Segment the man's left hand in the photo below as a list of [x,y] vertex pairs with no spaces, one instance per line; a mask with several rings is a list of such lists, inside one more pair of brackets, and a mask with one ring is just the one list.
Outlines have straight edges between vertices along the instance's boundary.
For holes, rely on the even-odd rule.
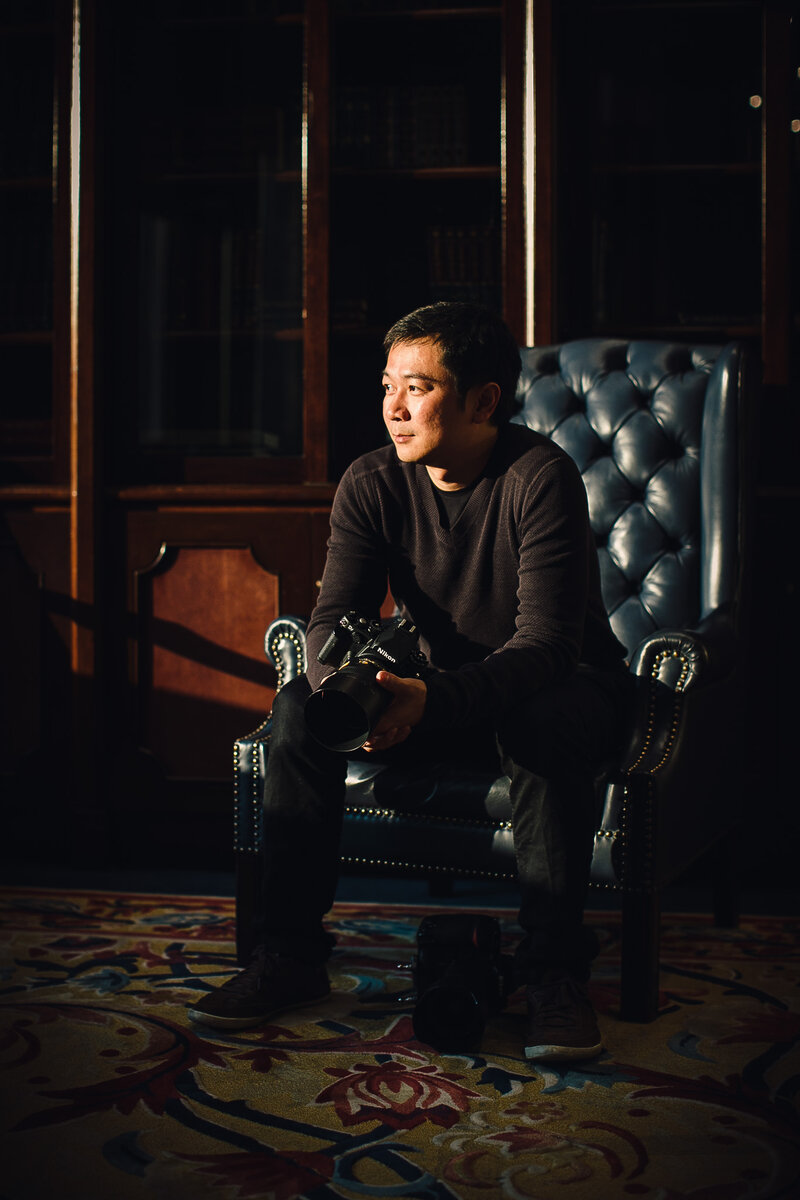
[[415,678],[402,678],[382,669],[376,676],[376,682],[382,687],[393,694],[393,701],[376,725],[364,747],[367,751],[388,749],[406,740],[414,726],[420,722],[424,713],[427,695],[427,687],[423,681]]

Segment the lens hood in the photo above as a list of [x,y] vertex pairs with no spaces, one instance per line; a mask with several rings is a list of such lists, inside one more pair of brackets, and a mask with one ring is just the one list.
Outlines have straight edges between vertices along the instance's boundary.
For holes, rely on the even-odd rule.
[[391,702],[392,694],[375,682],[375,675],[383,664],[379,661],[364,659],[349,663],[327,678],[306,700],[304,711],[307,727],[316,740],[328,749],[346,753],[362,747],[369,737],[370,732]]

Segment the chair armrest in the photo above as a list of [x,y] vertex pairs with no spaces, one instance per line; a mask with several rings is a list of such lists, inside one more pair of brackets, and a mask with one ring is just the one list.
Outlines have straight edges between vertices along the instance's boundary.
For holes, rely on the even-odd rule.
[[[686,692],[697,698],[694,703],[701,703],[704,690],[731,675],[737,662],[737,640],[729,608],[725,606],[714,611],[694,629],[676,631],[662,630],[645,639],[634,653],[630,669],[639,679],[639,692],[631,727],[631,736],[620,763],[624,776],[639,773],[652,776],[666,766],[680,737],[686,702]],[[719,704],[718,688],[712,688],[715,704]]]
[[730,673],[736,664],[738,643],[729,605],[715,610],[700,622],[696,628],[676,631],[661,630],[647,638],[640,644],[631,660],[631,670],[635,675],[663,685],[677,693],[682,693],[693,687],[717,681]]
[[287,682],[306,672],[307,658],[306,631],[307,621],[294,616],[281,616],[272,621],[265,634],[265,652],[268,659],[277,670],[277,690]]

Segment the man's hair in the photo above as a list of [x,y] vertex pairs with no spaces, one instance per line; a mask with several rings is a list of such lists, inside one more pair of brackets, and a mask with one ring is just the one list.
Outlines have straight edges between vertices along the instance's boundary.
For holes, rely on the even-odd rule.
[[416,310],[398,320],[387,332],[383,345],[387,355],[395,344],[431,339],[439,345],[442,364],[454,382],[456,390],[463,401],[469,389],[476,385],[493,382],[500,386],[501,396],[491,420],[496,425],[506,424],[514,412],[516,391],[521,368],[519,349],[507,325],[497,313],[483,306],[466,302],[439,301]]

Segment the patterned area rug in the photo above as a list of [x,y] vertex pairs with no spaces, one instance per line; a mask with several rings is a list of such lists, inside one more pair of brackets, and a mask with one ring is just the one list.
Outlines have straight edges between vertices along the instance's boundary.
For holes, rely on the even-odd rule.
[[[701,916],[666,918],[660,1015],[650,1027],[622,1023],[614,1014],[618,1000],[618,920],[615,914],[591,914],[603,945],[591,987],[608,1050],[594,1063],[565,1070],[531,1065],[520,1055],[525,1017],[517,999],[487,1025],[479,1054],[441,1056],[414,1039],[410,1010],[379,998],[408,988],[418,924],[426,908],[338,904],[331,923],[339,940],[332,963],[333,997],[257,1030],[230,1035],[191,1027],[184,1006],[233,971],[233,903],[230,899],[17,889],[1,892],[4,947],[0,1008],[4,1118],[1,1200],[76,1200],[293,1198],[433,1197],[583,1200],[647,1196],[659,1200],[770,1200],[800,1198],[800,1136],[796,1106],[800,1084],[800,969],[797,920],[747,918],[739,931],[717,931]],[[516,935],[513,913],[499,914],[510,949]]]

